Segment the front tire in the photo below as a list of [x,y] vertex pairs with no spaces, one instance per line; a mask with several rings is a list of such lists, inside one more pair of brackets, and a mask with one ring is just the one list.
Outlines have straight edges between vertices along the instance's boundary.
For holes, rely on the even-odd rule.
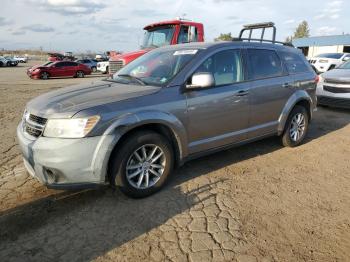
[[46,80],[50,78],[50,77],[49,73],[45,72],[42,72],[40,76],[41,79]]
[[157,133],[149,131],[142,131],[134,134],[127,138],[121,145],[119,150],[112,154],[110,161],[110,181],[113,186],[118,186],[123,193],[128,196],[134,198],[142,198],[153,194],[160,190],[166,183],[172,171],[174,160],[172,148],[168,140],[161,135]]
[[282,142],[283,145],[287,147],[295,147],[301,144],[303,141],[305,137],[308,130],[309,122],[309,116],[306,109],[302,106],[296,105],[292,111],[291,112],[287,120],[284,132],[281,138]]

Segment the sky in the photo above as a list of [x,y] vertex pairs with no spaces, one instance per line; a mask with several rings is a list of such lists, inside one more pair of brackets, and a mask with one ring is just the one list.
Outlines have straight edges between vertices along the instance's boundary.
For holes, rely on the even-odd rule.
[[41,48],[48,51],[99,52],[110,50],[130,51],[137,50],[142,42],[144,26],[154,22],[181,17],[203,23],[205,31],[205,41],[211,41],[221,33],[230,33],[234,36],[238,35],[240,29],[244,24],[270,21],[275,22],[277,29],[277,37],[280,41],[293,34],[296,27],[302,20],[306,20],[310,26],[312,36],[328,35],[350,33],[349,0],[295,0],[291,1],[275,0],[194,0],[187,1],[181,0],[80,0],[1,0],[0,17],[0,49],[37,49]]

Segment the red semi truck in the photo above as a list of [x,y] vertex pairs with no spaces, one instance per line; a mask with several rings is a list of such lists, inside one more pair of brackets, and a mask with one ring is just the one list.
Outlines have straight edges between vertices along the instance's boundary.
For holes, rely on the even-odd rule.
[[109,61],[109,71],[110,75],[111,75],[120,70],[124,66],[139,57],[153,49],[159,47],[167,45],[173,45],[182,43],[197,42],[204,42],[204,29],[203,24],[187,20],[181,19],[175,19],[177,20],[164,21],[151,24],[144,27],[145,33],[142,45],[140,50],[133,52],[126,53],[122,54],[111,54]]

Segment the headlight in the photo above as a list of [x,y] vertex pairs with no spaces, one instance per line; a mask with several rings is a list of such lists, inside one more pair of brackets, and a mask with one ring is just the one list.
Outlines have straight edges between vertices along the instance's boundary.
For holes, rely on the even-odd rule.
[[330,61],[326,60],[319,60],[319,63],[328,63]]
[[88,118],[64,119],[49,119],[45,127],[43,136],[47,137],[64,138],[81,138],[86,136],[96,125],[100,118],[99,116],[93,116]]

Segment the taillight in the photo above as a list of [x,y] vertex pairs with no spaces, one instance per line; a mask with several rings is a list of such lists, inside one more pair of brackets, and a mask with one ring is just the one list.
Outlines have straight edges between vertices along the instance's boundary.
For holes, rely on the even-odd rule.
[[320,80],[320,78],[318,74],[315,78],[315,80],[314,80],[316,84],[318,84]]

